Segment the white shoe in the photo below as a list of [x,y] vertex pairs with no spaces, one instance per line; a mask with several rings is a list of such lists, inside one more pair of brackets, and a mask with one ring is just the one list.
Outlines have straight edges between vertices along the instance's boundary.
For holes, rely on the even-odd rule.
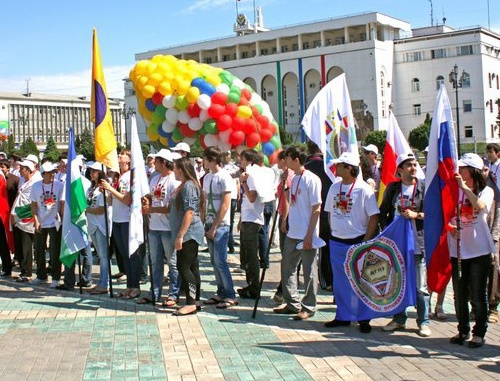
[[49,287],[51,288],[55,288],[59,285],[59,281],[57,280],[52,280],[52,281]]
[[35,278],[30,281],[29,280],[29,284],[35,285],[39,284],[43,284],[47,283],[47,280],[45,280],[41,279],[37,277]]
[[431,336],[431,331],[429,325],[421,325],[420,327],[419,325],[418,335],[422,337],[427,337]]
[[398,323],[393,320],[381,329],[383,330],[382,331],[388,332],[392,332],[398,330],[402,330],[406,329],[406,326],[407,325]]

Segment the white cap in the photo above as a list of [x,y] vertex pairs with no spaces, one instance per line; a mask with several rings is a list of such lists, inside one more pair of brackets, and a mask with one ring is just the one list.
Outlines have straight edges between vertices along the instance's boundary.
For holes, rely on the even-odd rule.
[[197,163],[202,163],[203,161],[204,160],[200,157],[196,157],[195,160]]
[[40,171],[42,174],[46,172],[49,172],[56,171],[57,168],[54,165],[54,164],[48,161],[41,165]]
[[172,159],[173,161],[178,159],[182,158],[182,155],[177,152],[172,152]]
[[76,156],[76,158],[82,160],[82,161],[86,161],[86,157],[85,159],[84,155],[80,154]]
[[423,151],[424,152],[428,153],[429,149],[429,148],[427,145]]
[[158,153],[154,154],[152,154],[152,157],[157,158],[155,157],[159,157],[168,161],[173,162],[173,154],[170,150],[166,149],[161,149]]
[[39,158],[36,155],[32,154],[30,154],[24,159],[27,160],[28,160],[36,164],[40,163],[39,162]]
[[1,153],[0,151],[0,155],[2,155],[6,158],[7,158],[7,154],[6,153],[2,151]]
[[20,166],[29,168],[32,172],[34,169],[34,163],[32,161],[28,160],[22,160],[24,161],[19,161],[17,162]]
[[360,160],[359,161],[359,156],[357,153],[349,152],[343,152],[339,158],[333,160],[332,163],[336,164],[340,163],[344,163],[353,166],[359,166]]
[[398,167],[404,162],[408,160],[416,160],[416,159],[413,153],[403,153],[398,156],[396,160],[396,166]]
[[176,145],[176,146],[171,149],[174,151],[182,151],[190,153],[190,147],[187,143],[183,142],[181,142]]
[[377,156],[379,152],[377,146],[373,144],[370,144],[366,146],[361,147],[366,151],[370,152],[374,152]]
[[474,153],[466,153],[462,155],[462,156],[458,161],[458,166],[461,167],[469,166],[477,169],[482,170],[484,166],[484,163],[480,156]]
[[106,167],[106,166],[103,167],[103,163],[102,165],[101,163],[96,161],[86,167],[94,170],[98,170],[102,171],[103,169],[104,168],[105,171]]
[[65,158],[61,159],[61,161],[65,164],[67,164],[68,160]]

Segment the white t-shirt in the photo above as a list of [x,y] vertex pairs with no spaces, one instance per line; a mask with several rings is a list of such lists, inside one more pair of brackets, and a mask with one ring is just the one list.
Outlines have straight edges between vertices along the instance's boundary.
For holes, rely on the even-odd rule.
[[[112,217],[114,222],[122,223],[130,221],[130,206],[123,203],[114,197],[112,206],[113,208],[113,215]],[[124,194],[130,191],[130,171],[127,171],[120,176],[118,183],[117,191],[123,195]]]
[[[321,189],[322,185],[319,177],[308,170],[304,170],[303,174],[295,175],[292,181],[289,193],[289,213],[288,217],[289,225],[287,236],[294,239],[304,239],[308,231],[312,207],[322,203],[321,196]],[[315,228],[316,236],[319,231],[319,218]]]
[[67,173],[65,173],[59,172],[55,174],[55,179],[63,183],[65,183],[67,175]]
[[[416,211],[420,210],[423,200],[423,192],[417,192],[419,186],[421,188],[421,184],[418,180],[415,184],[409,185],[401,184],[401,191],[396,200],[395,210],[394,217],[399,216],[403,211],[407,209],[411,209]],[[412,228],[414,239],[414,254],[419,255],[423,253],[424,242],[423,237],[423,231],[417,232],[416,220],[410,220]]]
[[61,223],[60,212],[60,201],[64,201],[65,197],[64,192],[64,184],[59,181],[55,180],[48,184],[44,184],[43,181],[39,181],[33,184],[30,195],[30,199],[37,204],[37,210],[38,220],[42,228],[59,227]]
[[[261,199],[258,195],[255,201],[252,203],[249,201],[245,193],[243,193],[241,207],[241,222],[251,222],[256,223],[262,225],[264,224],[264,204]],[[249,174],[247,179],[247,183],[248,189],[256,191],[256,181],[263,181],[260,179],[256,179],[253,174]]]
[[[215,173],[210,172],[205,175],[205,178],[203,184],[203,189],[206,195],[207,217],[208,222],[210,212],[212,211],[215,219],[222,204],[223,195],[231,192],[231,188],[234,181],[228,172],[222,169]],[[220,224],[230,225],[230,207],[229,206]]]
[[498,188],[500,189],[500,160],[498,160],[494,163],[490,163],[489,166],[489,170]]
[[379,214],[379,211],[374,193],[370,185],[363,181],[358,179],[352,184],[346,185],[339,181],[331,185],[327,197],[324,210],[329,213],[330,226],[333,237],[344,239],[351,239],[366,234],[368,226],[369,219],[372,215]]
[[[150,185],[152,200],[151,207],[163,207],[169,204],[171,196],[175,190],[181,183],[175,179],[175,175],[173,172],[166,176],[162,176],[158,175],[151,178]],[[159,231],[171,231],[168,214],[164,213],[151,213],[150,224],[150,230]]]
[[[97,229],[103,234],[107,236],[106,231],[106,223],[104,218],[105,214],[101,214],[97,215],[95,214],[87,213],[86,216],[87,217],[88,231],[89,234],[93,234]],[[104,195],[101,191],[99,186],[95,188],[90,188],[86,191],[87,197],[87,203],[90,208],[95,208],[104,207]],[[110,235],[111,233],[111,211],[112,209],[109,204],[108,207],[108,229]]]
[[[494,191],[489,187],[485,187],[478,197],[488,206],[480,212],[474,210],[468,199],[459,188],[459,200],[461,212],[460,219],[461,230],[460,241],[460,251],[462,259],[468,259],[473,258],[494,252],[495,249],[494,244],[487,221],[488,215],[494,200]],[[451,257],[457,257],[457,240],[448,232],[448,245]],[[456,225],[456,215],[451,221],[452,225]]]

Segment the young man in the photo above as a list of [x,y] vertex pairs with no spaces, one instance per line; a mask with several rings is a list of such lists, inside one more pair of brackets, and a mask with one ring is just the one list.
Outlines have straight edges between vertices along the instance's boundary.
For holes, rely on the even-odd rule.
[[[429,303],[430,295],[427,286],[426,262],[424,254],[423,227],[423,223],[424,215],[423,210],[424,184],[416,178],[417,168],[417,162],[413,153],[406,153],[398,156],[396,163],[397,164],[396,175],[401,181],[390,182],[385,190],[383,199],[380,209],[380,223],[382,230],[393,221],[396,216],[400,215],[411,221],[414,238],[414,260],[416,273],[417,299],[417,314],[418,336],[427,337],[431,335],[429,315]],[[405,311],[394,316],[392,321],[382,328],[383,331],[390,332],[397,330],[404,330],[406,327],[407,313]]]
[[56,168],[51,162],[45,162],[41,167],[42,180],[33,184],[30,195],[31,203],[31,210],[34,218],[35,238],[35,255],[37,266],[37,277],[29,283],[38,284],[47,282],[47,274],[45,253],[46,247],[47,237],[49,237],[49,246],[52,281],[49,287],[54,288],[58,286],[61,275],[61,263],[59,258],[60,254],[61,234],[60,228],[64,209],[64,185],[60,182],[54,179]]
[[227,308],[239,304],[235,299],[234,285],[227,260],[227,255],[229,235],[230,217],[231,193],[232,184],[233,180],[228,172],[222,169],[220,165],[222,153],[217,147],[208,147],[203,154],[203,164],[210,171],[206,174],[203,186],[206,201],[205,216],[205,225],[206,237],[212,265],[213,265],[217,287],[216,295],[205,302],[205,304],[216,304],[216,308]]
[[190,147],[187,143],[183,142],[181,142],[171,149],[171,150],[178,153],[179,154],[183,157],[190,157]]
[[[349,246],[369,240],[376,235],[379,218],[379,212],[375,195],[370,185],[363,181],[358,179],[360,162],[358,153],[344,152],[338,159],[334,160],[336,175],[342,179],[331,186],[327,196],[325,209],[329,214],[331,232],[330,251],[333,275],[335,297],[341,297],[342,291],[341,283],[337,283],[337,279],[341,279],[346,253]],[[338,307],[334,321],[325,323],[326,327],[332,328],[350,325],[351,321],[345,311]],[[369,320],[359,321],[359,328],[362,333],[369,333],[371,329]]]
[[381,165],[380,161],[378,159],[378,154],[379,152],[377,147],[373,143],[363,147],[365,158],[367,159],[373,179],[375,180],[375,194],[378,199],[378,193],[380,182],[380,177],[381,173],[380,169]]
[[[274,312],[278,314],[296,314],[293,320],[305,320],[314,315],[316,308],[316,299],[318,287],[318,248],[313,245],[313,238],[319,235],[319,217],[321,209],[321,181],[318,176],[307,170],[304,166],[308,155],[303,148],[291,147],[286,150],[286,166],[295,173],[289,190],[288,231],[283,247],[281,270],[281,274],[283,285],[283,297],[286,304],[284,307],[274,308]],[[297,265],[302,262],[304,278],[305,294],[303,298],[299,300],[297,276]]]

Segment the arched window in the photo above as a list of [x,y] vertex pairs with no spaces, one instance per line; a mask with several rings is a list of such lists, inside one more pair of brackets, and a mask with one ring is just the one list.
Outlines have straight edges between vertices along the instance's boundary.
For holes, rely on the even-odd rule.
[[419,92],[420,90],[420,82],[418,78],[414,78],[412,81],[412,92]]
[[441,85],[445,83],[444,81],[444,77],[440,75],[436,78],[436,89],[439,90]]

